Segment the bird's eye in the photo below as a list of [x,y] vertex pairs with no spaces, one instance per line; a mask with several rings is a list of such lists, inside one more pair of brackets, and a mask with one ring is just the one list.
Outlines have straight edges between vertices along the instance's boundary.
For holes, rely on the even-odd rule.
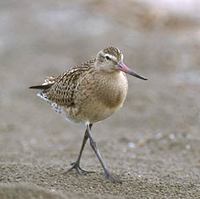
[[111,59],[107,54],[105,57],[107,60],[111,60]]

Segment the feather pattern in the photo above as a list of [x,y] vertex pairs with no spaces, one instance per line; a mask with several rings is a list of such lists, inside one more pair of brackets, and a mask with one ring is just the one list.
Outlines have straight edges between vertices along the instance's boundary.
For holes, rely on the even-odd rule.
[[49,100],[56,102],[58,105],[67,106],[72,106],[74,103],[74,94],[77,86],[81,78],[89,71],[93,69],[94,60],[90,60],[89,62],[86,62],[79,66],[76,66],[71,68],[66,72],[61,75],[57,78],[55,80],[51,87],[51,88],[46,91],[44,91]]
[[[126,77],[123,72],[115,69],[115,65],[116,63],[111,60],[106,60],[106,55],[108,54],[116,57],[116,61],[122,57],[121,53],[118,49],[111,47],[103,50],[98,53],[96,58],[83,63],[80,65],[74,66],[70,68],[65,72],[59,76],[55,76],[47,77],[42,85],[34,86],[29,88],[35,89],[39,89],[41,90],[38,94],[39,97],[48,102],[55,111],[60,113],[64,113],[65,117],[76,122],[96,122],[104,119],[108,117],[119,108],[121,107],[125,99],[127,91],[128,86]],[[103,55],[104,59],[99,62],[99,56]]]

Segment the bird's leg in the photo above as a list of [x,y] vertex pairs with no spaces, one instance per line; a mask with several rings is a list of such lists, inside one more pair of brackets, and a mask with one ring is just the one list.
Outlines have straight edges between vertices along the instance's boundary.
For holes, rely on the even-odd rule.
[[103,160],[101,155],[96,145],[96,143],[93,139],[91,135],[91,127],[88,125],[87,124],[88,135],[90,142],[90,144],[98,159],[104,171],[104,174],[106,178],[112,182],[116,183],[118,183],[116,182],[121,183],[121,181],[117,178],[113,176],[112,176],[107,167],[104,161]]
[[[87,171],[81,168],[80,166],[80,162],[83,151],[86,143],[88,139],[88,129],[86,129],[82,144],[77,160],[75,162],[71,163],[72,167],[66,172],[68,172],[74,169],[76,170],[78,174],[85,174],[93,172],[91,171]],[[89,124],[90,129],[92,126],[92,124]]]

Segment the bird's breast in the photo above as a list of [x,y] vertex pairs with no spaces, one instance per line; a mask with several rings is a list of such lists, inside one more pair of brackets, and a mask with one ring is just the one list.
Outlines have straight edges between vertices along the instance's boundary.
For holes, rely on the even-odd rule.
[[103,120],[110,116],[123,105],[123,103],[126,97],[128,87],[127,78],[123,72],[117,72],[113,74],[107,74],[95,73],[92,75],[85,76],[82,80],[77,89],[75,100],[76,109],[72,107],[71,109],[76,112],[72,113],[68,114],[74,118],[81,121],[90,121],[91,123]]
[[108,108],[113,109],[117,109],[117,108],[122,106],[127,94],[128,85],[126,75],[122,72],[116,72],[116,74],[107,74],[99,83],[101,84],[97,87],[99,87],[97,91],[99,100]]

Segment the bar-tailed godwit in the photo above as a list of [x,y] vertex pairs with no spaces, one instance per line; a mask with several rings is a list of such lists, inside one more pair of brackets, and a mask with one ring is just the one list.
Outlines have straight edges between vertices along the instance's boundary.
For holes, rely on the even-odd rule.
[[84,147],[88,139],[92,148],[96,155],[103,169],[106,178],[113,182],[118,182],[118,179],[111,174],[103,160],[92,136],[91,131],[92,125],[96,122],[101,121],[110,116],[122,106],[127,94],[128,84],[126,74],[128,74],[144,80],[148,80],[147,79],[139,75],[124,64],[123,59],[123,55],[119,49],[114,47],[109,47],[98,52],[95,59],[86,62],[80,65],[71,68],[62,74],[54,77],[52,76],[47,78],[42,85],[34,86],[29,87],[32,89],[40,89],[39,96],[50,104],[54,109],[56,111],[63,114],[66,118],[75,122],[85,123],[86,129],[81,148],[77,160],[73,163],[71,168],[67,171],[74,169],[80,174],[88,173],[80,167],[80,161]]

